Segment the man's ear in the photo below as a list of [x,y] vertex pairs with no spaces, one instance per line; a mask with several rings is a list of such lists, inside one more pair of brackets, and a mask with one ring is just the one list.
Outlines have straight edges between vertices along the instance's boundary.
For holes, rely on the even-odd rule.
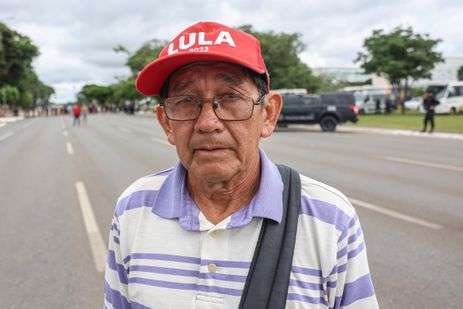
[[165,133],[170,144],[175,145],[175,140],[173,132],[170,121],[167,117],[162,106],[158,105],[156,108],[155,113],[156,111],[156,117],[159,123],[163,129]]
[[282,96],[280,94],[270,91],[266,96],[266,101],[263,107],[263,113],[264,117],[262,130],[261,133],[261,137],[265,138],[270,136],[273,132],[275,128],[282,108],[283,102]]

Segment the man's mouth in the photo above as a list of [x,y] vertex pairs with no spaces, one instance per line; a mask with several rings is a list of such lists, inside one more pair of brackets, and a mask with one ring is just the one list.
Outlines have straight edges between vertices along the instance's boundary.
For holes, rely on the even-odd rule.
[[194,150],[199,151],[214,151],[225,150],[228,148],[222,147],[215,147],[213,148],[207,147],[203,148],[198,148]]
[[217,147],[218,146],[206,146],[204,147],[198,147],[194,149],[195,154],[196,153],[203,154],[212,154],[224,152],[228,150],[230,148],[221,146]]

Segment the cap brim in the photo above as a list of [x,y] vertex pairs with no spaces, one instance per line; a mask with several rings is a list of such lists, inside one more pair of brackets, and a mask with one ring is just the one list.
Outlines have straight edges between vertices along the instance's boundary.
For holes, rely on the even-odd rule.
[[207,61],[223,61],[237,64],[245,67],[260,74],[262,74],[266,72],[265,68],[259,68],[237,58],[215,52],[209,52],[205,53],[197,52],[183,52],[178,54],[163,58],[158,59],[148,64],[138,75],[136,81],[136,87],[141,94],[148,96],[159,95],[161,88],[168,77],[176,70],[185,65],[196,62]]

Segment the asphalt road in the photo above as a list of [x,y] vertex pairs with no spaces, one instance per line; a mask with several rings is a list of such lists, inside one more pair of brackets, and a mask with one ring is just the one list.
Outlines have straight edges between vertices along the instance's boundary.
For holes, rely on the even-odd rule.
[[[91,115],[87,125],[72,127],[71,117],[38,118],[9,123],[0,127],[0,248],[0,308],[101,308],[103,282],[102,259],[115,200],[125,187],[139,177],[169,167],[176,162],[176,150],[165,142],[162,131],[152,118],[117,115]],[[358,212],[366,235],[371,270],[381,308],[462,308],[463,300],[463,141],[347,132],[328,134],[309,128],[290,128],[278,130],[262,147],[275,162],[288,164],[309,176],[338,188],[350,198]]]

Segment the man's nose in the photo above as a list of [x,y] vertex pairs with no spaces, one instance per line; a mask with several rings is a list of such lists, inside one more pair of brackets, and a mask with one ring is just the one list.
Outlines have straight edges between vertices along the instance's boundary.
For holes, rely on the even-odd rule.
[[208,132],[219,131],[223,128],[223,124],[221,120],[217,116],[214,110],[215,105],[214,101],[209,99],[204,101],[203,102],[201,110],[199,115],[196,121],[195,128],[202,132]]

